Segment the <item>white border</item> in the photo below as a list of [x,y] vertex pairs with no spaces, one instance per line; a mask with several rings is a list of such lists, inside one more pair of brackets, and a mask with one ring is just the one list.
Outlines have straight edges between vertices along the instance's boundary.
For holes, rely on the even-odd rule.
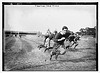
[[[99,24],[100,19],[99,19],[100,15],[99,15],[100,9],[99,9],[100,8],[100,4],[99,3],[100,3],[100,0],[0,0],[0,41],[1,43],[0,43],[0,57],[1,59],[0,59],[0,72],[4,72],[4,71],[2,71],[2,2],[99,2],[98,4],[98,71],[94,71],[92,73],[99,72],[100,71],[99,62],[100,61],[100,58],[99,57],[100,57],[99,51],[100,52],[100,49],[99,48],[100,48],[99,43],[100,43],[100,41],[99,41],[99,34],[100,32],[99,32],[100,24]],[[40,73],[40,72],[56,72],[56,71],[26,71],[28,73],[28,72],[37,72]],[[70,72],[72,73],[72,72],[90,72],[90,71],[62,71],[62,72],[67,72],[68,73]],[[20,71],[16,71],[16,72],[20,72]],[[25,72],[25,71],[21,71],[21,72]],[[14,71],[12,71],[13,73]],[[6,72],[6,71],[5,71]],[[11,71],[10,72],[11,72]],[[60,71],[61,72],[61,71]]]

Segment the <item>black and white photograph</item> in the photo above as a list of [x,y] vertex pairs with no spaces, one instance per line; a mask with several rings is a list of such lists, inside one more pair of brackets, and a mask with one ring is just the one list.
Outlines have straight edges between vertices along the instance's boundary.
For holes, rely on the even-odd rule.
[[98,71],[98,2],[2,2],[2,20],[3,18],[2,25],[2,60],[3,64],[2,65],[2,71]]

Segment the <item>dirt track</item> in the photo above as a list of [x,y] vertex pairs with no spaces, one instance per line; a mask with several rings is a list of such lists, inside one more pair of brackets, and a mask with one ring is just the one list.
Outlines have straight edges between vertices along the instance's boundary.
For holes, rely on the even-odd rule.
[[91,37],[85,38],[83,36],[79,42],[79,45],[77,46],[75,50],[72,48],[68,49],[67,53],[65,55],[61,55],[59,56],[57,61],[53,58],[52,62],[51,60],[50,62],[49,57],[50,56],[48,50],[45,54],[44,51],[43,53],[44,49],[39,50],[37,47],[38,45],[43,43],[43,38],[35,36],[25,36],[27,37],[17,38],[14,37],[7,40],[6,46],[5,48],[7,49],[5,54],[4,55],[4,64],[5,70],[15,70],[13,71],[27,70],[31,71],[36,70],[67,70],[65,71],[71,70],[69,71],[76,70],[88,70],[95,71],[96,69],[96,52],[95,43],[95,39]]

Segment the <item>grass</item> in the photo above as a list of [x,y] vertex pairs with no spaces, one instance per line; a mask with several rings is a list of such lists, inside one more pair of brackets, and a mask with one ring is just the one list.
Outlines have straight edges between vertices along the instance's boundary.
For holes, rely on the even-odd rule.
[[[20,50],[19,52],[10,50],[10,51],[5,53],[4,56],[4,62],[5,68],[7,65],[7,69],[8,68],[12,71],[21,71],[25,70],[34,71],[39,70],[37,71],[42,70],[68,70],[66,71],[71,70],[69,71],[76,70],[92,70],[90,71],[94,70],[95,72],[96,68],[96,48],[94,48],[95,46],[94,39],[89,38],[88,42],[87,40],[81,40],[79,46],[74,50],[73,48],[69,49],[65,55],[59,56],[57,61],[55,60],[50,61],[49,58],[49,52],[45,52],[45,53],[41,50],[37,50],[39,49],[35,47],[39,44],[35,43],[35,42],[39,42],[39,43],[43,42],[42,39],[42,38],[37,37],[37,41],[35,36],[35,39],[33,38],[26,39],[22,38],[17,38],[18,40],[14,40],[17,39],[15,38],[11,40],[10,40],[8,44],[6,44],[6,47],[9,49],[13,47],[11,46],[16,46],[12,49],[16,48],[20,48],[19,47],[15,45],[20,45],[21,49],[18,50]],[[7,49],[6,51],[8,51]]]
[[[21,58],[22,59],[24,59],[26,56],[27,52],[29,52],[33,49],[31,45],[27,42],[23,40],[22,41],[23,44],[21,46],[21,43],[18,43],[21,41],[15,40],[19,38],[14,38],[13,37],[9,38],[12,39],[6,42],[8,42],[5,47],[6,52],[4,54],[4,65],[8,67],[6,68],[11,68],[15,66],[16,66],[17,61]],[[12,47],[13,47],[13,48],[12,49]],[[18,52],[18,50],[19,50],[19,51]],[[20,62],[19,61],[19,63],[20,63]]]

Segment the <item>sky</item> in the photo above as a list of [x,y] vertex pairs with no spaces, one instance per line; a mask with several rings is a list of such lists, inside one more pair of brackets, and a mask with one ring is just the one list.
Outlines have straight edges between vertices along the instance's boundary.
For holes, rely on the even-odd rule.
[[31,5],[5,5],[4,10],[4,30],[19,31],[30,32],[39,31],[43,33],[47,33],[46,32],[49,28],[52,33],[54,30],[61,31],[61,30],[63,26],[67,26],[69,30],[75,32],[79,31],[80,28],[92,27],[96,26],[96,6],[94,5],[65,5],[53,6],[49,7],[45,5],[44,6],[44,7],[40,5],[39,6]]

